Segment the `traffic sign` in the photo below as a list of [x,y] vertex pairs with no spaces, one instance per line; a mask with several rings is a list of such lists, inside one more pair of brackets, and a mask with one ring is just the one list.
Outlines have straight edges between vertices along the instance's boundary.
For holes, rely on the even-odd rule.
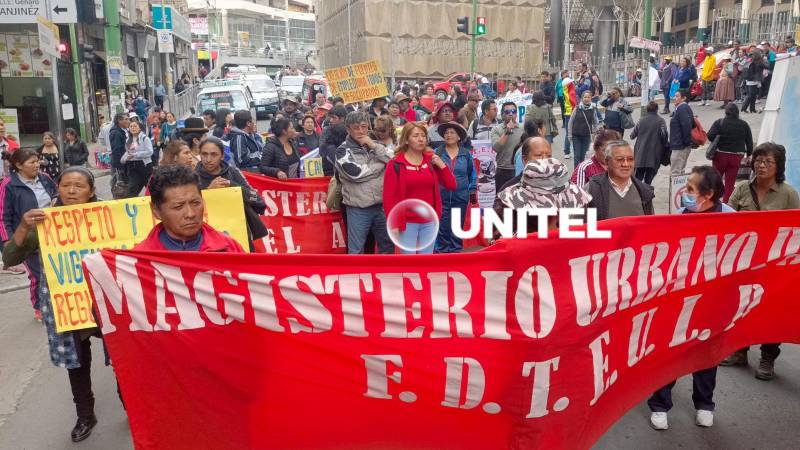
[[76,0],[50,0],[48,11],[48,0],[3,0],[0,4],[0,23],[15,23],[19,24],[30,23],[37,23],[37,16],[46,17],[50,16],[50,20],[55,23],[77,23],[77,17]]

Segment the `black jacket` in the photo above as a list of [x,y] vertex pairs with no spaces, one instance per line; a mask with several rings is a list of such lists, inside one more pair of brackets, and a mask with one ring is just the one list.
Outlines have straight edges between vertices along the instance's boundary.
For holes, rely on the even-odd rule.
[[89,153],[87,146],[83,141],[78,140],[74,144],[65,146],[64,155],[65,163],[70,166],[80,166],[85,165],[88,159]]
[[741,119],[722,118],[714,122],[707,134],[709,141],[713,141],[719,135],[719,141],[717,147],[718,151],[741,153],[751,156],[753,149],[753,139],[751,129],[747,122]]
[[258,167],[262,156],[262,147],[261,138],[255,134],[249,134],[238,128],[232,127],[229,134],[230,149],[235,166],[241,170],[252,170]]
[[[592,199],[588,207],[597,209],[597,220],[605,220],[609,218],[609,195],[612,188],[608,173],[593,176],[586,185],[586,190],[591,194]],[[645,215],[654,215],[653,200],[655,198],[653,187],[648,185],[631,176],[633,186],[638,192],[642,201],[642,207]]]
[[[327,125],[323,130],[319,140],[320,157],[322,158],[323,172],[325,176],[334,176],[334,168],[337,149],[346,138],[346,129],[343,124]],[[340,141],[333,137],[338,135],[343,137]]]
[[685,103],[681,103],[672,114],[669,131],[669,142],[671,150],[680,150],[688,148],[692,146],[691,134],[694,118],[693,112],[690,106]]
[[207,189],[211,182],[218,176],[230,181],[230,187],[240,186],[242,190],[244,205],[244,212],[248,233],[248,237],[251,241],[262,238],[268,234],[266,227],[259,217],[259,215],[263,215],[266,209],[266,205],[263,198],[246,180],[240,171],[236,168],[229,165],[223,161],[221,164],[222,169],[220,173],[215,175],[206,172],[202,164],[197,165],[196,172],[199,176],[201,189]]
[[120,162],[121,158],[126,151],[125,145],[127,137],[127,131],[115,125],[109,130],[109,138],[111,150],[111,159],[112,167],[116,169],[122,169],[124,165]]
[[554,86],[552,82],[548,80],[544,82],[539,86],[544,96],[546,103],[552,106],[555,100],[556,95]]
[[634,128],[630,138],[636,140],[634,148],[635,156],[635,168],[645,168],[658,169],[660,165],[665,152],[669,152],[669,140],[667,128],[665,121],[657,112],[653,112],[644,114]]
[[307,153],[319,147],[320,145],[320,139],[319,135],[315,132],[310,135],[306,135],[304,131],[300,131],[295,139],[298,148],[305,148]]
[[[285,153],[283,145],[278,138],[273,136],[269,138],[264,147],[259,168],[261,173],[269,177],[277,178],[279,171],[283,171],[288,177],[289,173],[289,166],[294,161]],[[298,164],[300,157],[295,143],[290,140],[294,155],[296,155]]]

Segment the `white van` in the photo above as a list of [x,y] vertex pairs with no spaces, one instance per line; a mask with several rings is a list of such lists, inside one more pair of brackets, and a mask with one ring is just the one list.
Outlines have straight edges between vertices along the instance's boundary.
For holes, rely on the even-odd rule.
[[207,110],[211,110],[216,111],[221,108],[226,108],[234,112],[240,110],[250,110],[254,121],[256,118],[256,107],[254,99],[250,89],[239,80],[226,80],[224,81],[216,81],[208,83],[204,83],[202,89],[197,95],[197,102],[196,113],[200,115]]

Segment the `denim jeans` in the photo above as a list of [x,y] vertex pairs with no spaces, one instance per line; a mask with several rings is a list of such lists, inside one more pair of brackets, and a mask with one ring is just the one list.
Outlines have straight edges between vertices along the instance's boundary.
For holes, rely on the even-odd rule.
[[572,146],[575,154],[574,159],[574,167],[577,167],[584,159],[590,147],[592,141],[591,136],[578,136],[572,135]]
[[[432,221],[425,223],[420,223],[408,222],[404,231],[400,231],[400,250],[402,254],[429,254],[433,253],[436,235],[438,231],[436,221]],[[419,247],[426,243],[425,247]],[[405,246],[408,250],[404,249]]]
[[564,126],[564,155],[569,155],[570,153],[570,142],[566,133],[567,127],[570,117],[569,115],[565,115],[563,116]]
[[363,254],[366,238],[371,229],[378,247],[379,254],[394,254],[394,246],[388,236],[386,224],[386,219],[382,203],[368,207],[362,208],[351,206],[347,206],[346,211],[347,216],[348,254]]
[[[692,373],[693,383],[693,392],[692,397],[694,405],[697,410],[703,410],[714,411],[715,405],[713,401],[713,393],[715,389],[717,366]],[[653,412],[668,412],[673,406],[671,391],[675,384],[675,380],[660,389],[653,394],[648,401],[648,405]]]
[[435,245],[435,249],[436,253],[460,253],[463,247],[463,242],[461,238],[456,237],[451,226],[451,217],[454,208],[460,208],[460,221],[462,229],[464,225],[469,206],[468,204],[443,206],[439,230]]

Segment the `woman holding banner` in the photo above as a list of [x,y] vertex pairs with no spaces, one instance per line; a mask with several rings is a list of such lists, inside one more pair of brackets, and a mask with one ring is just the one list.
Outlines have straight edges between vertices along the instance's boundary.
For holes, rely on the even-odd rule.
[[[0,188],[2,195],[0,199],[0,212],[2,216],[3,226],[0,230],[0,242],[6,243],[3,250],[4,262],[8,247],[8,243],[23,219],[24,214],[31,210],[49,206],[52,198],[56,196],[56,186],[52,179],[45,174],[40,172],[40,158],[37,151],[29,148],[16,150],[10,157],[10,175],[4,178]],[[24,261],[30,281],[30,288],[31,300],[34,310],[34,316],[37,321],[42,321],[42,313],[40,312],[37,292],[40,284],[41,274],[40,256],[36,253],[28,256]],[[12,266],[20,263],[10,264],[6,263],[5,266]]]
[[[91,367],[92,357],[90,337],[102,338],[97,327],[72,331],[57,332],[55,316],[51,306],[50,294],[45,277],[40,274],[37,292],[37,299],[46,327],[51,362],[56,366],[67,368],[69,380],[77,415],[77,422],[71,432],[72,442],[80,442],[89,436],[97,422],[94,412],[94,397],[91,386]],[[25,212],[4,248],[3,261],[4,265],[11,265],[35,258],[39,258],[39,244],[36,231],[37,225],[45,221],[45,212],[40,208],[51,205],[49,201],[47,205],[43,205]],[[57,190],[58,194],[53,206],[76,206],[97,201],[94,177],[86,167],[75,166],[64,169],[57,181]]]
[[[397,236],[399,240],[398,244],[403,254],[432,253],[436,236],[436,221],[442,214],[442,203],[440,189],[440,183],[448,190],[455,190],[457,186],[455,176],[438,155],[434,153],[428,145],[425,126],[417,122],[404,125],[396,155],[387,165],[384,176],[383,205],[387,220],[387,229],[390,236]],[[405,199],[417,199],[431,206],[437,217],[428,217],[427,211],[420,211],[416,208],[394,211],[396,205]]]
[[443,136],[445,143],[435,149],[435,154],[440,157],[453,174],[456,180],[456,188],[452,190],[441,190],[441,222],[435,246],[436,253],[459,253],[462,249],[462,240],[453,234],[451,223],[451,216],[455,209],[459,209],[461,229],[463,228],[470,201],[476,204],[477,179],[475,164],[471,152],[464,144],[467,138],[467,131],[458,122],[449,122],[438,125],[438,133]]

